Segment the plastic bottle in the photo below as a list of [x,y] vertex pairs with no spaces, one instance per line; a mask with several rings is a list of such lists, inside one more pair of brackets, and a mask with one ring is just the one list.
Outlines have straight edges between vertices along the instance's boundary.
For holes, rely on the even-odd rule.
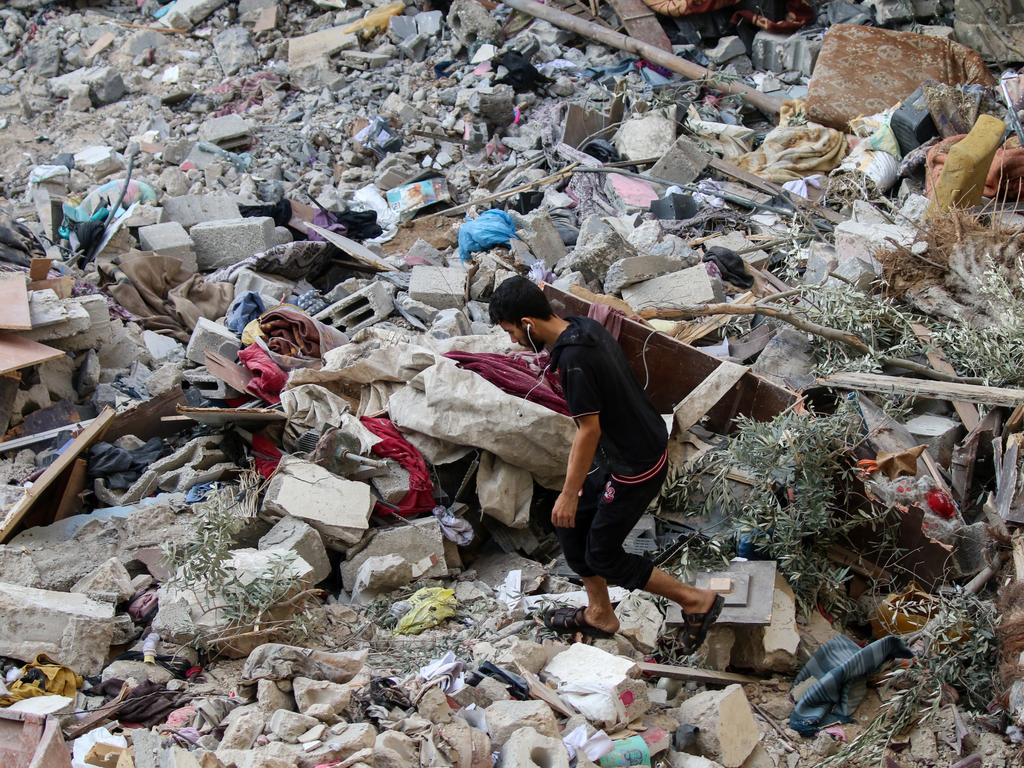
[[159,635],[155,632],[148,635],[144,642],[143,649],[144,663],[155,664],[159,646]]

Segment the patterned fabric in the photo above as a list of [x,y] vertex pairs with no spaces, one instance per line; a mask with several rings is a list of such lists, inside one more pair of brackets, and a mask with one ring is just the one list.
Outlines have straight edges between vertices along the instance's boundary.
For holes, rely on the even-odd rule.
[[819,648],[794,680],[794,687],[811,677],[817,680],[799,700],[790,716],[790,727],[804,736],[814,736],[820,728],[833,723],[848,723],[866,694],[868,677],[887,661],[893,658],[912,658],[913,654],[897,636],[888,636],[862,648],[845,635],[839,635]]
[[949,84],[994,84],[994,79],[977,53],[966,47],[941,38],[856,25],[841,24],[831,27],[824,37],[823,46],[809,85],[807,104],[809,120],[845,131],[849,121],[860,115],[872,115],[886,110],[905,98],[928,79]]
[[646,5],[659,14],[676,17],[702,13],[721,9],[737,4],[739,0],[643,0]]

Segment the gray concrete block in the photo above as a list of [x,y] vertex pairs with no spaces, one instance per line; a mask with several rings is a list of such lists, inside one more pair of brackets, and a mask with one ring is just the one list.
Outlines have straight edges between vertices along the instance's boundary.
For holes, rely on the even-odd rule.
[[212,400],[226,400],[240,397],[245,393],[240,393],[212,374],[204,366],[183,372],[183,379],[198,391],[204,398]]
[[234,147],[248,144],[252,137],[252,125],[238,114],[230,114],[224,116],[211,118],[203,122],[199,130],[199,138],[222,147]]
[[242,218],[235,197],[224,193],[201,195],[184,195],[176,197],[164,197],[161,203],[164,212],[163,217],[164,222],[172,221],[177,222],[188,231],[197,223]]
[[255,254],[264,252],[275,245],[276,232],[273,219],[268,217],[254,217],[207,221],[201,222],[192,227],[190,233],[195,245],[197,260],[200,270],[207,271],[235,264]]
[[465,305],[468,277],[468,273],[465,269],[427,266],[417,266],[412,269],[408,294],[412,299],[422,302],[438,309],[458,309]]
[[185,268],[194,272],[197,268],[197,264],[193,241],[183,226],[175,221],[171,221],[140,228],[138,232],[141,250],[150,251],[179,259]]
[[271,530],[259,540],[258,549],[263,550],[273,549],[277,550],[284,549],[295,553],[309,564],[314,569],[311,578],[314,583],[319,583],[331,574],[331,565],[321,536],[313,527],[301,520],[287,515],[276,523]]
[[684,263],[678,259],[666,256],[642,255],[618,260],[609,267],[604,283],[604,292],[611,294],[620,292],[624,287],[684,269]]
[[278,302],[284,302],[293,293],[295,286],[294,282],[281,277],[257,272],[247,269],[242,269],[237,274],[235,282],[235,296],[248,291],[254,291],[262,296],[269,297]]
[[206,361],[205,354],[207,350],[218,353],[230,360],[235,360],[241,347],[241,342],[228,328],[206,318],[199,318],[186,349],[186,357],[198,365],[205,365]]
[[622,294],[625,301],[636,311],[647,309],[672,309],[700,304],[724,301],[724,292],[720,280],[710,277],[702,264],[656,278],[624,288]]
[[688,184],[697,179],[707,166],[711,159],[710,155],[703,151],[693,140],[686,136],[680,136],[671,147],[649,171],[649,176],[665,179],[680,184]]

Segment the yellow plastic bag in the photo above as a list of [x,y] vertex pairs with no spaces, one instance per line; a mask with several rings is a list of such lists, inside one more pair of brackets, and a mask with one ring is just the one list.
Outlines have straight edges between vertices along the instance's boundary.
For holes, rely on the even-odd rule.
[[417,635],[427,629],[434,627],[455,615],[457,605],[454,590],[443,588],[423,588],[414,593],[409,600],[412,607],[399,621],[395,633],[399,635]]

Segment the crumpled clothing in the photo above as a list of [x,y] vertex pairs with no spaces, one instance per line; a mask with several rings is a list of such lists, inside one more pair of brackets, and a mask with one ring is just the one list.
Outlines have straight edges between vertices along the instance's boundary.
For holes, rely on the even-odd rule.
[[211,116],[217,117],[233,114],[243,114],[256,105],[263,103],[265,96],[279,89],[282,84],[281,77],[271,72],[260,72],[252,74],[234,77],[210,88],[209,92],[218,96],[217,103],[222,104]]
[[847,138],[838,131],[813,123],[798,124],[797,118],[804,109],[799,101],[788,101],[783,107],[779,126],[768,133],[760,147],[752,152],[736,158],[735,163],[740,167],[764,179],[778,183],[782,183],[821,173],[827,173],[837,167],[848,152]]
[[748,273],[746,262],[735,251],[719,246],[713,246],[706,249],[703,260],[706,264],[711,263],[715,265],[720,278],[739,288],[748,289],[752,287],[754,283],[753,277]]
[[120,305],[133,314],[147,330],[165,333],[186,344],[200,317],[217,318],[224,315],[234,296],[234,287],[229,283],[206,279],[185,269],[180,260],[170,256],[134,251],[119,257],[119,262],[100,257],[98,265],[109,292]]
[[[137,724],[148,727],[164,722],[168,714],[178,708],[183,694],[179,691],[170,691],[162,684],[145,681],[130,690],[127,696],[123,701],[107,711],[111,718],[118,720],[123,724]],[[99,689],[108,700],[118,696],[125,683],[122,679],[111,678],[99,685]]]
[[42,652],[20,670],[20,678],[9,686],[7,695],[0,696],[0,707],[6,707],[22,700],[44,695],[59,695],[74,699],[78,690],[83,684],[83,678],[68,667],[61,665]]
[[850,24],[837,24],[828,29],[808,87],[807,105],[809,118],[823,125],[843,130],[856,116],[880,113],[912,93],[925,81],[930,79],[948,83],[994,84],[994,79],[980,55],[966,46],[938,37]]
[[552,81],[540,72],[520,51],[510,50],[503,53],[492,61],[496,70],[499,65],[506,69],[506,73],[494,80],[495,85],[504,84],[511,85],[516,93],[529,92]]
[[496,353],[475,353],[454,351],[443,355],[457,363],[460,367],[474,372],[507,393],[540,404],[560,414],[568,416],[569,412],[561,387],[554,373],[549,370],[546,355],[532,356],[528,353],[516,353],[507,355]]
[[434,507],[432,514],[437,519],[443,536],[457,545],[464,547],[472,543],[474,536],[474,530],[471,523],[463,518],[458,517],[447,508],[441,505]]
[[160,457],[167,449],[167,445],[161,437],[154,437],[137,449],[127,450],[105,442],[95,444],[89,451],[88,464],[88,475],[90,479],[105,478],[107,488],[123,490],[130,487],[148,467],[150,463]]
[[462,261],[468,261],[473,253],[491,248],[498,245],[508,245],[511,239],[516,237],[516,226],[510,215],[506,211],[498,209],[490,209],[482,213],[475,219],[465,221],[461,226],[458,233],[459,253]]
[[387,418],[362,417],[360,421],[368,430],[381,439],[371,450],[376,456],[397,461],[399,465],[409,473],[409,491],[399,504],[396,513],[402,516],[410,516],[433,510],[435,503],[433,492],[433,485],[429,469],[421,453],[403,437],[391,421]]
[[913,658],[912,654],[900,638],[889,636],[861,648],[847,636],[839,635],[819,648],[793,681],[795,686],[810,678],[817,680],[797,702],[789,720],[790,727],[804,736],[814,736],[821,727],[835,723],[848,723],[867,692],[867,678],[888,660],[895,658]]
[[324,269],[337,249],[328,243],[301,240],[274,246],[263,253],[255,254],[235,264],[225,267],[210,274],[207,279],[211,281],[233,282],[238,272],[244,269],[277,275],[293,280],[305,279],[310,280],[315,279]]
[[622,322],[625,316],[621,311],[606,304],[603,304],[595,301],[590,305],[587,317],[598,322],[618,341],[621,332]]
[[[324,229],[360,242],[378,237],[385,231],[378,223],[378,218],[376,212],[372,210],[331,212],[320,210],[314,215],[313,224]],[[309,231],[308,236],[311,241],[324,241],[324,237],[315,231]]]
[[280,394],[287,381],[287,375],[257,343],[239,350],[238,355],[239,360],[253,375],[245,390],[269,403],[277,405],[280,401]]
[[[1011,201],[1019,201],[1024,195],[1024,149],[1017,145],[1017,138],[1013,137],[997,150],[987,175],[983,193],[983,197]],[[930,198],[940,178],[949,152],[955,144],[965,138],[965,134],[941,140],[928,151],[926,163],[926,193]]]
[[311,316],[315,315],[327,308],[328,304],[321,293],[315,289],[311,289],[297,297],[294,304]]
[[260,318],[260,327],[266,338],[267,345],[272,352],[290,357],[321,359],[325,352],[348,343],[348,338],[344,333],[324,324],[297,310],[282,306],[269,311]]
[[268,217],[273,219],[276,226],[287,227],[293,216],[291,203],[287,199],[283,199],[275,203],[270,203],[254,205],[239,205],[239,211],[243,217]]

